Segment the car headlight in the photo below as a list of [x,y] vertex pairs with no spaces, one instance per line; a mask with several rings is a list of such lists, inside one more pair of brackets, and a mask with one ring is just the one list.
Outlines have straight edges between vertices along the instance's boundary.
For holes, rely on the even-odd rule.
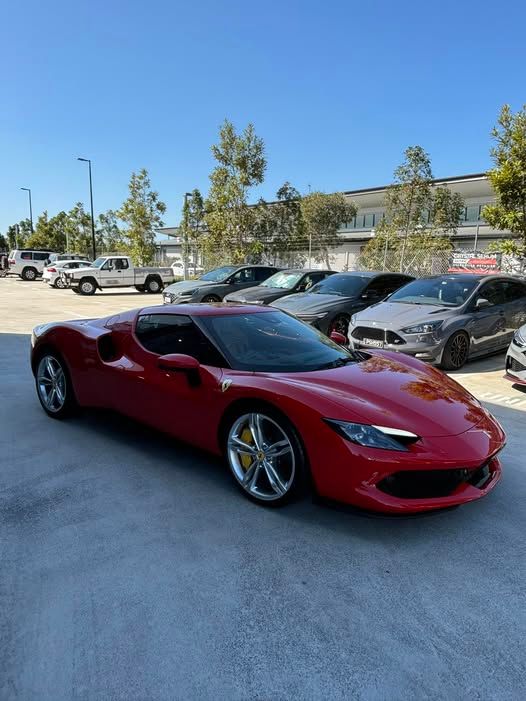
[[388,450],[392,450],[404,452],[408,451],[407,445],[419,440],[419,436],[411,432],[387,427],[355,423],[331,419],[324,420],[338,433],[346,439],[361,446]]
[[[262,305],[264,304],[264,301],[262,300],[251,300],[250,302],[251,304]],[[244,302],[247,300],[241,300]]]
[[350,319],[350,325],[355,326],[356,324],[357,319],[357,315],[355,314],[353,314]]
[[522,327],[515,331],[515,333],[513,339],[516,345],[522,346],[526,346],[526,327]]
[[439,329],[443,323],[443,319],[439,321],[429,322],[401,329],[402,332],[408,334],[423,334],[432,333]]

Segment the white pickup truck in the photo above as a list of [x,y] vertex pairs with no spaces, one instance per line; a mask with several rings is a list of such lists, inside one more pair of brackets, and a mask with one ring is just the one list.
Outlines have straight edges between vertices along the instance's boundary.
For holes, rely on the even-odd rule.
[[166,284],[170,284],[175,280],[173,271],[168,267],[135,267],[128,256],[100,256],[90,266],[61,272],[61,277],[65,287],[71,288],[75,293],[85,295],[92,295],[99,289],[122,287],[135,287],[139,292],[160,293]]

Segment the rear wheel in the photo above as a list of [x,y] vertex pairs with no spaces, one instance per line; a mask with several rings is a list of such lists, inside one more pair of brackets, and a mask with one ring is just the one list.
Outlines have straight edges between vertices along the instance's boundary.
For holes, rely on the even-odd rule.
[[459,370],[467,361],[469,353],[469,337],[465,332],[461,331],[453,334],[448,340],[444,348],[441,363],[441,367],[446,370]]
[[158,277],[151,277],[146,280],[144,288],[145,288],[146,292],[153,294],[161,292],[162,288],[162,284]]
[[211,294],[204,296],[202,300],[203,303],[215,303],[220,302],[220,298],[218,296]]
[[61,276],[57,277],[53,285],[56,288],[60,289],[64,289],[65,287],[65,285],[61,277],[59,277]]
[[231,422],[226,441],[226,455],[231,472],[238,486],[248,498],[262,505],[275,506],[283,505],[300,492],[305,485],[305,459],[302,447],[294,429],[285,417],[266,408],[240,414]]
[[37,275],[37,271],[35,268],[31,267],[27,267],[23,269],[21,274],[21,278],[26,281],[33,281],[36,279]]
[[96,285],[92,278],[84,278],[80,280],[78,288],[80,294],[85,295],[91,295],[95,294],[96,290]]
[[334,331],[338,332],[347,337],[348,330],[350,319],[346,314],[338,314],[332,321],[329,326],[328,335]]
[[39,361],[36,374],[36,386],[38,398],[45,412],[52,418],[61,419],[72,414],[77,405],[68,371],[63,360],[56,354],[50,352],[43,355]]

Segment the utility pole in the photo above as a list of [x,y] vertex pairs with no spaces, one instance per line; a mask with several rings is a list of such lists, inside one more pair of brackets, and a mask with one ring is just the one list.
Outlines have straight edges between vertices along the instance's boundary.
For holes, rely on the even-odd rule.
[[184,225],[183,236],[183,245],[182,249],[183,257],[183,279],[187,280],[188,276],[187,274],[188,262],[188,198],[192,197],[192,193],[187,192],[184,196],[184,200],[183,221]]
[[89,167],[89,178],[90,196],[91,218],[92,240],[92,255],[94,261],[96,258],[96,250],[95,227],[94,217],[93,198],[92,181],[91,160],[89,159],[78,157],[77,159],[78,161],[87,162]]
[[32,233],[34,232],[33,224],[32,203],[31,188],[21,187],[20,189],[28,192],[29,200],[30,221],[31,234]]

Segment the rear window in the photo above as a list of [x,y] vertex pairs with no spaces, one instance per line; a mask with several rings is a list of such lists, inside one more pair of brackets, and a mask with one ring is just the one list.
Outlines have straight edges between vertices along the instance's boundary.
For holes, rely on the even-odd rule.
[[32,253],[30,252],[22,252],[20,256],[21,259],[24,260],[32,260]]
[[33,260],[40,261],[45,261],[49,259],[49,253],[45,252],[33,252]]

